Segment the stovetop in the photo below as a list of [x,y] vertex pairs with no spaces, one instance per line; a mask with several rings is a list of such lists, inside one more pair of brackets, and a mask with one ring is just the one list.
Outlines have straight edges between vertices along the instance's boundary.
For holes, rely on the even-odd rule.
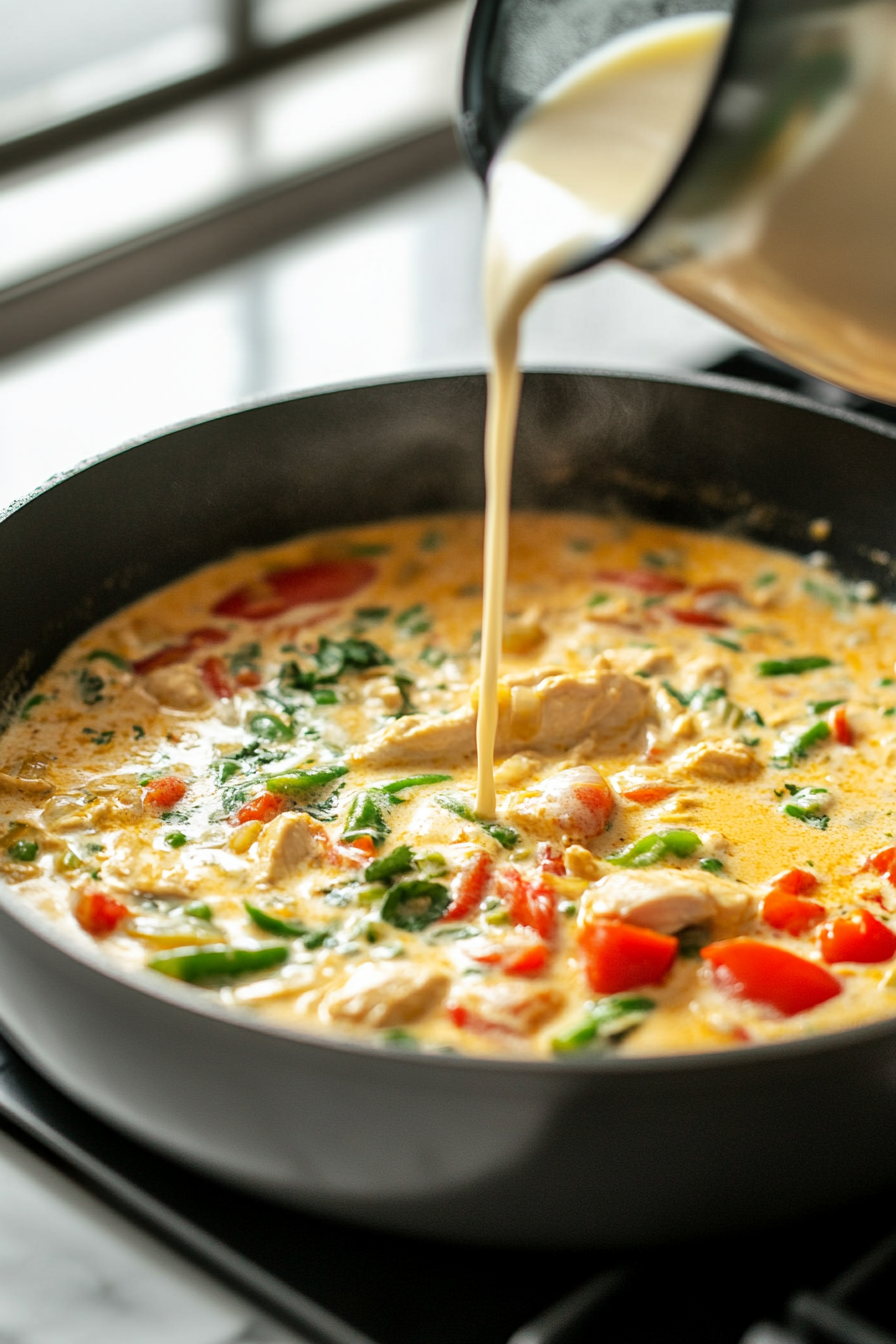
[[[0,1040],[0,1124],[126,1214],[318,1344],[586,1344],[793,1344],[797,1341],[837,1341],[841,1344],[896,1344],[896,1295],[892,1290],[896,1256],[892,1191],[785,1227],[632,1253],[458,1247],[343,1225],[270,1203],[198,1174],[126,1138],[63,1096]],[[799,1135],[781,1134],[781,1142],[799,1144]]]

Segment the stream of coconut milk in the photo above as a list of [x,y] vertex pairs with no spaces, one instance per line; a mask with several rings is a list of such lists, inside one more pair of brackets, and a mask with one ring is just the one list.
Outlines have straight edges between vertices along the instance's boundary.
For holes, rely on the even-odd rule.
[[512,130],[493,161],[488,180],[489,201],[485,243],[485,307],[492,354],[485,439],[486,511],[482,636],[477,731],[478,775],[477,811],[483,818],[495,817],[494,753],[498,721],[498,692],[506,587],[511,472],[521,381],[517,358],[522,314],[546,284],[616,243],[646,213],[672,174],[702,108],[728,24],[724,13],[703,13],[658,21],[607,44],[548,88]]

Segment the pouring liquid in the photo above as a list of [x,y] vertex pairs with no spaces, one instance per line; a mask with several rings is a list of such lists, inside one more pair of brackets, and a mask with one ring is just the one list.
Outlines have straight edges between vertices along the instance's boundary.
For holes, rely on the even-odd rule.
[[602,250],[608,250],[644,215],[671,175],[702,108],[729,21],[723,13],[704,13],[658,21],[606,45],[551,86],[516,126],[496,156],[489,174],[489,204],[485,242],[485,307],[492,354],[485,439],[486,505],[483,612],[477,740],[478,765],[477,812],[487,819],[495,816],[494,752],[498,721],[498,691],[506,586],[511,473],[521,382],[517,359],[522,314],[546,284]]

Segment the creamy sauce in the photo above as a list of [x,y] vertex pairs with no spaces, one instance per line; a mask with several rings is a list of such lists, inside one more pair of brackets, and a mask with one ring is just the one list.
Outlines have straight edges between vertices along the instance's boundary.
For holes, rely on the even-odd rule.
[[485,250],[485,296],[492,355],[486,434],[486,509],[485,574],[479,711],[477,807],[483,817],[495,816],[494,749],[498,713],[497,687],[506,586],[506,560],[512,462],[521,381],[517,361],[521,315],[546,283],[622,238],[652,204],[673,171],[702,106],[728,22],[723,14],[703,14],[659,21],[607,45],[552,86],[521,121],[495,159],[489,177],[489,206]]

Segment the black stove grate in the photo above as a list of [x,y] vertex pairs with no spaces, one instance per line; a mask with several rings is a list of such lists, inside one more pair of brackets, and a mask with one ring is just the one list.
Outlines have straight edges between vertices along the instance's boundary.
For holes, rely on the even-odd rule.
[[278,1206],[208,1179],[133,1142],[66,1099],[0,1041],[0,1123],[115,1206],[318,1344],[618,1344],[896,1344],[896,1294],[892,1291],[896,1253],[891,1192],[786,1227],[619,1256],[588,1251],[458,1247],[347,1226]]

